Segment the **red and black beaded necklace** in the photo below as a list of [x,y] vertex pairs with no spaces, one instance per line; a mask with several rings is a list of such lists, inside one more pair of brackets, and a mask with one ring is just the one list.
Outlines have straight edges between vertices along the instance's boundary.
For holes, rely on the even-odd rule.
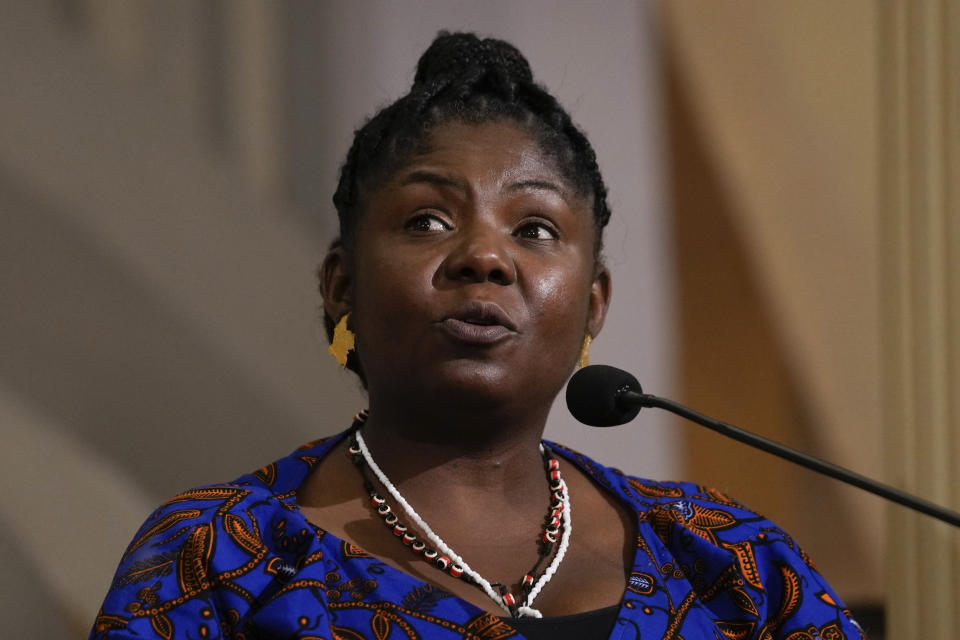
[[[538,543],[538,557],[536,562],[520,581],[521,599],[512,594],[507,586],[498,582],[490,583],[476,572],[439,538],[403,498],[375,463],[358,431],[369,415],[366,409],[355,417],[348,449],[351,459],[361,472],[371,505],[377,514],[396,537],[416,555],[436,568],[479,588],[514,617],[525,615],[540,617],[539,612],[531,607],[534,598],[552,577],[565,554],[571,530],[569,497],[567,488],[561,477],[558,460],[542,444],[540,448],[551,492],[550,507],[544,521],[544,528]],[[375,487],[368,471],[373,473],[391,496],[427,536],[434,546],[429,546],[410,531]],[[553,562],[541,573],[541,566],[556,552]]]

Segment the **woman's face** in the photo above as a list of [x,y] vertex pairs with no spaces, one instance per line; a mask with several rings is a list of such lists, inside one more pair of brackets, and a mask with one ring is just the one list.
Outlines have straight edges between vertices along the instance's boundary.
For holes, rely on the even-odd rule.
[[592,202],[573,193],[530,134],[512,123],[496,122],[473,125],[451,122],[435,127],[426,153],[414,157],[367,197],[358,224],[353,254],[329,256],[324,269],[324,295],[328,313],[335,319],[349,310],[372,403],[392,397],[444,404],[518,400],[551,402],[574,367],[584,336],[600,331],[609,298],[609,274],[595,265]]

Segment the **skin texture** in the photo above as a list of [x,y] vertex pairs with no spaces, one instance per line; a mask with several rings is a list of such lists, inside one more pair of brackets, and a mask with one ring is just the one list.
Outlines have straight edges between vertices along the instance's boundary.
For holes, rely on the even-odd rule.
[[[355,247],[332,250],[320,271],[326,312],[337,319],[349,311],[367,381],[371,413],[363,433],[375,458],[400,491],[441,536],[486,578],[514,585],[533,564],[549,493],[537,448],[551,404],[575,366],[584,335],[599,333],[610,298],[610,273],[596,262],[591,201],[573,192],[532,138],[511,122],[491,122],[475,125],[452,122],[435,127],[426,152],[416,156],[365,197]],[[535,603],[547,616],[575,613],[617,603],[624,590],[628,544],[634,525],[625,509],[574,468],[562,463],[574,510],[574,532],[566,560]],[[316,524],[398,567],[493,612],[502,613],[482,592],[435,569],[415,557],[390,534],[368,506],[360,475],[342,451],[331,452],[297,494],[303,512]]]

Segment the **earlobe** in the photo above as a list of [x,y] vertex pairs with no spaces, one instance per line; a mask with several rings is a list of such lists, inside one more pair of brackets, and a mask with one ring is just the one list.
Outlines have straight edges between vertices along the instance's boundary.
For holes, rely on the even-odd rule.
[[597,272],[591,285],[590,300],[587,323],[587,331],[591,338],[595,338],[603,327],[611,295],[611,278],[609,270],[605,267],[600,267]]
[[351,288],[352,280],[347,252],[341,245],[335,244],[326,255],[318,270],[320,292],[323,300],[324,312],[335,322],[352,310],[352,293]]

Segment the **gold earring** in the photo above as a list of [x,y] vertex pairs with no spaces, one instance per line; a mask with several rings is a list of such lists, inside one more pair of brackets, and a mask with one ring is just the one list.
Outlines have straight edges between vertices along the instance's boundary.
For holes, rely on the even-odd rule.
[[588,333],[584,338],[579,357],[579,368],[584,368],[590,364],[589,355],[590,345],[592,341],[592,337]]
[[341,317],[334,329],[333,338],[328,351],[342,367],[346,368],[348,355],[355,347],[355,335],[347,326],[348,319],[350,314],[348,313]]

